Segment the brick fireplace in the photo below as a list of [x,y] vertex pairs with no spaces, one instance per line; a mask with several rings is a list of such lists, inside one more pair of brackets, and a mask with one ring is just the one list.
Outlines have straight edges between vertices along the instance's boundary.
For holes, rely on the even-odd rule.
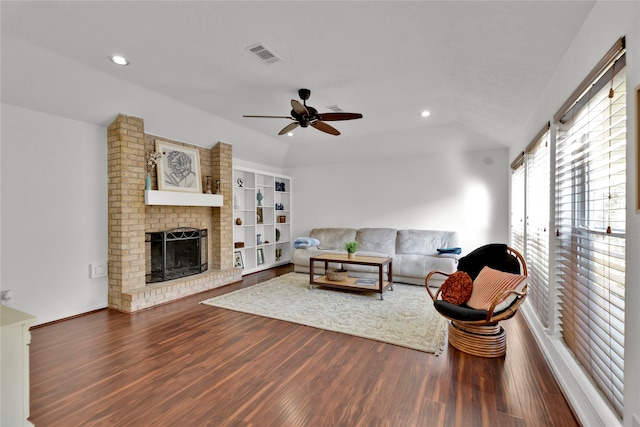
[[[208,149],[145,133],[143,119],[120,114],[109,127],[107,137],[108,155],[108,304],[110,308],[130,313],[241,280],[241,269],[233,268],[232,189],[232,145],[220,142]],[[200,167],[203,182],[206,176],[211,176],[213,181],[220,179],[220,190],[224,201],[221,207],[163,206],[145,205],[144,197],[145,175],[145,153],[155,150],[155,139],[199,149]],[[145,233],[157,232],[180,227],[191,227],[208,230],[208,271],[191,276],[159,283],[145,283]],[[157,189],[155,169],[152,174],[152,188]]]

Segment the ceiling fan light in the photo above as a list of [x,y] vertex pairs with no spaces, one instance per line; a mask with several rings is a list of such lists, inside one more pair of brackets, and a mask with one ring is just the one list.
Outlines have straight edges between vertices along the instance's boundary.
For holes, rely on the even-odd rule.
[[292,132],[288,132],[286,135],[290,137],[291,137],[295,134]]
[[125,58],[123,56],[117,55],[115,55],[108,58],[114,63],[118,65],[124,66],[129,64],[129,61]]

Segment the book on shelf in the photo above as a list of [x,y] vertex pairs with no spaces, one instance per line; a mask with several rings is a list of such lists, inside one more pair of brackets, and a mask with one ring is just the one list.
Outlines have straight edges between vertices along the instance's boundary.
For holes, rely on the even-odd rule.
[[373,286],[377,285],[377,279],[363,278],[359,278],[357,282],[355,282],[359,285]]

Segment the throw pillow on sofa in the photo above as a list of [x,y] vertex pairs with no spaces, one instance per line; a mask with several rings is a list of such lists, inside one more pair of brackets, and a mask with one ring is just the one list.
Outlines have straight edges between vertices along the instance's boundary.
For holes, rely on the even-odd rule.
[[460,305],[468,301],[472,294],[473,286],[473,282],[470,276],[466,272],[458,271],[451,274],[440,287],[442,299],[452,304]]
[[[521,290],[526,284],[527,276],[503,272],[485,266],[480,272],[473,282],[473,291],[471,296],[467,303],[468,307],[481,310],[488,310],[492,302],[498,295],[507,290]],[[512,293],[502,298],[495,307],[494,312],[499,312],[507,308],[515,299],[516,295]]]
[[294,248],[299,248],[316,247],[320,245],[320,241],[317,239],[309,237],[297,237],[294,242]]

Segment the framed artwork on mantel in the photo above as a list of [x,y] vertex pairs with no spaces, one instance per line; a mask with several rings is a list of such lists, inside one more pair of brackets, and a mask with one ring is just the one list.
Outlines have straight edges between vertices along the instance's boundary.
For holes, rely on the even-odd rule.
[[156,139],[156,151],[162,154],[157,166],[157,171],[158,189],[161,191],[176,191],[202,193],[202,187],[200,171],[199,151],[196,149],[174,144]]

